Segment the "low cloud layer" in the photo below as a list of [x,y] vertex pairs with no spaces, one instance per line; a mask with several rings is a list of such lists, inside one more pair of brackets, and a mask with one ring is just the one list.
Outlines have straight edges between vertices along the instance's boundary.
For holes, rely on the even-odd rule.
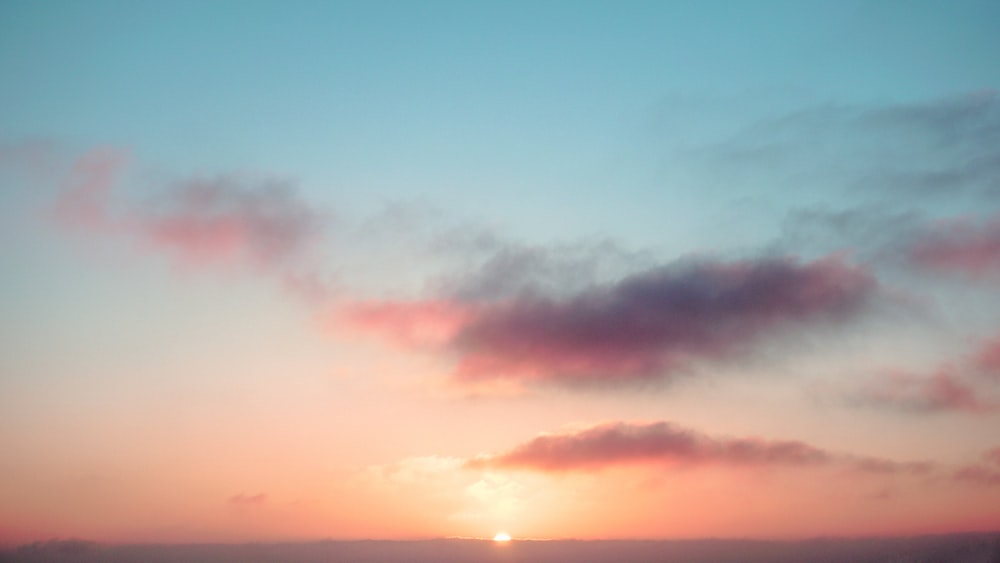
[[554,297],[528,293],[491,303],[447,301],[357,303],[344,311],[347,322],[363,330],[372,330],[402,344],[421,344],[441,349],[457,357],[456,378],[468,382],[502,379],[569,385],[585,383],[628,384],[676,372],[697,361],[719,359],[744,350],[767,335],[792,326],[843,321],[861,312],[877,288],[876,279],[866,270],[835,257],[805,263],[789,258],[768,258],[732,262],[702,261],[681,262],[632,274],[614,283],[592,286],[567,297]]
[[800,467],[829,466],[860,473],[888,475],[897,474],[926,475],[934,470],[934,465],[927,462],[899,462],[887,459],[834,453],[800,441],[771,440],[754,437],[715,437],[663,421],[646,423],[612,422],[573,432],[541,435],[500,454],[473,458],[466,463],[471,468],[524,469],[546,472],[586,471],[615,466],[639,465],[684,466],[716,465],[738,467],[751,466]]

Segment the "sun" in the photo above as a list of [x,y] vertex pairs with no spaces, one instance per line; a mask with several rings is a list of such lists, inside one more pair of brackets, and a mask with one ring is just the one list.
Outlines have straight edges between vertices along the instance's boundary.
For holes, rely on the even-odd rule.
[[502,543],[511,542],[511,536],[507,533],[502,531],[496,534],[493,539],[494,542]]

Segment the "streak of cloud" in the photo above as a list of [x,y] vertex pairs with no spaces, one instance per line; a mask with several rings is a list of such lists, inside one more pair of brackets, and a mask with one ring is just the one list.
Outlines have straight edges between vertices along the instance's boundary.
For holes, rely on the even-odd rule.
[[659,421],[646,423],[611,422],[576,431],[556,434],[543,434],[502,453],[471,458],[466,464],[468,468],[525,469],[546,472],[590,471],[614,466],[645,465],[676,467],[715,465],[734,467],[754,466],[769,467],[836,467],[857,473],[883,475],[927,475],[934,471],[935,466],[928,462],[900,462],[876,457],[837,454],[800,441],[788,440],[771,440],[754,437],[714,437],[667,422]]
[[704,147],[689,156],[705,165],[705,171],[723,181],[757,175],[774,183],[800,183],[805,177],[814,185],[829,185],[879,200],[887,195],[939,201],[943,197],[967,196],[980,199],[996,197],[1000,190],[1000,96],[996,91],[986,90],[919,102],[875,104],[831,104],[807,108],[758,123],[726,141]]
[[975,414],[983,414],[997,411],[1000,405],[984,397],[979,389],[960,375],[953,366],[943,366],[928,376],[902,371],[892,371],[884,373],[866,384],[863,388],[852,393],[850,398],[854,401],[866,405],[893,408],[908,412],[922,413],[947,412],[963,412]]
[[954,480],[971,484],[990,487],[995,486],[1000,486],[1000,447],[996,447],[984,452],[980,460],[976,463],[965,465],[955,470],[952,475]]
[[915,265],[926,270],[961,274],[973,279],[980,279],[1000,275],[1000,216],[995,216],[979,222],[969,218],[961,218],[941,221],[928,227],[912,242],[908,252],[908,259]]

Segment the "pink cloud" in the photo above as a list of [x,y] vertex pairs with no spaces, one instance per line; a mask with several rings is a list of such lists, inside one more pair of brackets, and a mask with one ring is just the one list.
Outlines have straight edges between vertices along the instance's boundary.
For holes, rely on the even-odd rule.
[[1000,471],[994,467],[982,465],[968,465],[958,469],[952,474],[955,480],[983,486],[1000,486]]
[[951,366],[943,366],[929,376],[923,376],[901,371],[887,372],[854,396],[863,403],[888,406],[910,411],[925,412],[960,411],[974,413],[985,413],[995,411],[998,405],[982,398],[976,388],[962,379]]
[[836,256],[803,264],[787,257],[731,262],[685,262],[635,273],[609,285],[593,285],[562,299],[526,292],[494,302],[433,301],[365,303],[347,311],[346,321],[354,327],[375,332],[397,343],[424,345],[457,355],[456,378],[469,383],[500,379],[573,385],[579,383],[625,384],[671,373],[699,359],[718,359],[745,349],[761,338],[785,328],[811,322],[841,321],[859,312],[878,285],[872,275],[861,267],[846,264]]
[[339,314],[340,320],[348,325],[352,329],[380,334],[396,345],[408,348],[435,347],[444,345],[454,338],[464,324],[468,322],[473,314],[472,307],[444,300],[435,301],[377,301],[352,303],[342,307]]
[[964,482],[970,484],[989,487],[996,486],[1000,486],[1000,447],[995,447],[983,453],[979,462],[960,467],[952,473],[953,480]]
[[909,250],[909,259],[918,266],[932,270],[961,273],[973,278],[979,278],[1000,274],[1000,216],[995,216],[981,222],[968,218],[962,218],[942,221],[929,228],[913,243]]
[[934,465],[927,462],[899,462],[880,458],[836,454],[800,441],[770,440],[754,437],[735,438],[711,436],[663,421],[646,423],[611,422],[576,431],[557,434],[543,434],[500,454],[473,458],[466,463],[471,468],[527,469],[545,472],[595,470],[613,466],[646,465],[691,466],[695,465],[808,467],[815,466],[834,466],[860,473],[890,475],[925,475],[934,471]]
[[995,337],[983,343],[976,353],[973,362],[978,369],[996,379],[1000,380],[1000,337]]
[[112,235],[127,240],[144,251],[168,256],[178,266],[188,269],[226,268],[247,268],[276,277],[284,288],[308,298],[324,297],[328,289],[319,276],[299,262],[318,241],[326,219],[325,215],[299,199],[293,189],[284,183],[226,178],[187,180],[170,185],[153,197],[136,202],[116,193],[115,189],[127,161],[122,152],[112,149],[100,149],[86,154],[77,160],[52,208],[53,216],[59,225],[71,230],[98,235]]
[[900,370],[893,370],[882,373],[853,394],[853,398],[864,404],[887,406],[914,412],[962,412],[983,414],[1000,411],[1000,402],[988,395],[992,385],[1000,381],[1000,338],[993,337],[983,341],[972,353],[954,363],[943,364],[927,375]]
[[730,439],[717,439],[664,422],[641,424],[618,422],[600,425],[576,432],[561,434],[542,435],[494,457],[477,458],[469,462],[471,466],[533,469],[543,471],[563,471],[601,468],[606,466],[652,463],[682,464],[687,465],[713,463],[727,465],[816,465],[828,463],[831,458],[826,452],[798,441],[771,441],[754,438]]
[[111,193],[126,165],[128,159],[122,151],[112,148],[103,148],[90,151],[77,159],[64,183],[63,189],[56,200],[53,209],[55,220],[68,227],[91,232],[106,232],[119,227],[119,220],[113,217],[110,210],[111,200]]
[[173,186],[156,205],[134,210],[128,221],[136,232],[147,244],[171,254],[184,263],[196,266],[223,263],[247,263],[259,266],[272,266],[288,260],[303,250],[317,233],[321,224],[321,215],[296,198],[290,187],[275,183],[248,184],[226,179],[190,181]]

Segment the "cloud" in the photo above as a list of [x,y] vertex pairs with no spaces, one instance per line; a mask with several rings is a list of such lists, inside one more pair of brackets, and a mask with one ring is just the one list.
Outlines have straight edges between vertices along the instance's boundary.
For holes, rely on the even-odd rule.
[[861,123],[865,126],[880,129],[886,129],[917,134],[933,145],[945,148],[960,143],[969,143],[979,146],[1000,143],[1000,97],[996,90],[983,90],[960,95],[919,102],[891,104],[869,109],[860,115]]
[[806,323],[843,321],[861,311],[878,286],[873,275],[834,256],[806,263],[788,257],[727,262],[694,259],[631,274],[613,283],[592,285],[574,294],[558,298],[529,292],[487,303],[454,301],[378,302],[358,303],[343,318],[357,328],[374,331],[398,343],[424,344],[457,357],[456,379],[469,383],[502,379],[568,385],[587,383],[622,385],[677,372],[697,360],[722,359],[781,329]]
[[996,447],[985,452],[981,457],[980,462],[963,466],[954,471],[952,475],[953,479],[971,484],[990,487],[995,486],[1000,486],[1000,447]]
[[990,342],[981,349],[976,359],[978,366],[995,377],[1000,376],[1000,337]]
[[576,431],[556,434],[542,434],[503,453],[472,458],[465,463],[469,468],[524,469],[547,472],[586,471],[615,466],[641,465],[680,466],[718,465],[735,467],[754,466],[814,467],[825,466],[838,467],[860,473],[890,475],[902,474],[925,475],[935,470],[933,464],[925,462],[900,462],[874,457],[836,454],[800,441],[770,440],[753,437],[742,438],[714,437],[666,422],[660,421],[645,423],[611,422]]
[[425,347],[440,346],[448,343],[473,314],[471,307],[445,300],[430,300],[417,302],[399,301],[362,301],[343,305],[339,315],[342,321],[354,329],[377,333],[396,345],[406,347]]
[[66,227],[86,231],[103,233],[119,229],[119,220],[112,216],[111,208],[111,193],[129,160],[125,152],[108,147],[90,151],[77,159],[64,182],[63,189],[57,198],[53,207],[53,213],[56,220]]
[[880,458],[865,456],[844,456],[843,461],[847,469],[861,473],[891,475],[901,474],[922,475],[927,475],[933,472],[936,468],[935,464],[928,462],[901,462]]
[[1000,468],[1000,447],[996,447],[988,451],[983,454],[983,459],[989,463],[994,465]]
[[641,424],[616,422],[597,426],[573,433],[541,435],[505,453],[492,457],[476,458],[470,461],[471,467],[524,468],[546,471],[562,471],[599,468],[616,465],[640,464],[653,462],[689,465],[713,463],[727,465],[821,465],[830,462],[830,454],[801,442],[793,441],[770,441],[751,438],[735,439],[717,439],[665,422]]
[[[716,185],[762,184],[774,186],[786,200],[799,196],[815,205],[810,196],[824,188],[850,192],[874,202],[906,195],[911,203],[940,202],[942,198],[969,197],[978,200],[995,198],[1000,192],[1000,95],[995,91],[980,91],[926,101],[878,104],[831,104],[806,108],[755,124],[729,139],[691,152],[687,161],[702,164],[701,172]],[[799,188],[805,180],[813,190],[790,192],[789,188]]]
[[890,407],[911,412],[962,412],[982,414],[996,411],[1000,405],[983,397],[979,389],[959,375],[954,367],[945,365],[928,376],[901,371],[886,372],[868,383],[865,387],[850,394],[851,399],[861,404]]
[[327,289],[317,274],[298,263],[318,241],[327,216],[300,199],[290,184],[267,179],[227,177],[190,179],[170,184],[153,197],[137,203],[115,193],[128,161],[123,152],[113,149],[101,149],[87,153],[77,160],[52,208],[53,216],[59,225],[71,230],[97,235],[111,235],[128,240],[141,250],[170,257],[174,264],[183,269],[244,268],[275,275],[283,287],[305,296],[319,296]]
[[461,274],[443,278],[435,282],[441,293],[458,300],[470,302],[488,301],[528,294],[563,295],[581,291],[604,280],[618,278],[649,265],[653,258],[646,252],[630,251],[607,239],[548,245],[535,245],[507,240],[492,232],[466,228],[459,230],[451,230],[433,241],[432,246],[439,254],[452,258],[464,259],[465,265]]
[[922,374],[904,370],[888,370],[873,378],[860,388],[846,393],[851,402],[874,406],[884,406],[915,413],[958,412],[985,414],[1000,411],[1000,401],[989,394],[1000,381],[1000,335],[982,340],[973,352],[956,362],[942,364],[928,374]]
[[271,182],[248,184],[228,179],[190,181],[174,186],[158,204],[142,211],[133,218],[137,229],[152,246],[174,254],[180,261],[195,265],[234,262],[245,262],[264,267],[282,264],[303,251],[317,231],[321,222],[320,215],[298,199],[288,185]]
[[983,486],[1000,486],[1000,470],[982,465],[971,465],[960,468],[954,472],[953,477],[956,480]]
[[926,228],[912,241],[908,250],[908,258],[911,263],[925,270],[962,274],[970,278],[976,279],[1000,275],[1000,216],[994,216],[980,222],[967,218],[952,219],[938,222]]

